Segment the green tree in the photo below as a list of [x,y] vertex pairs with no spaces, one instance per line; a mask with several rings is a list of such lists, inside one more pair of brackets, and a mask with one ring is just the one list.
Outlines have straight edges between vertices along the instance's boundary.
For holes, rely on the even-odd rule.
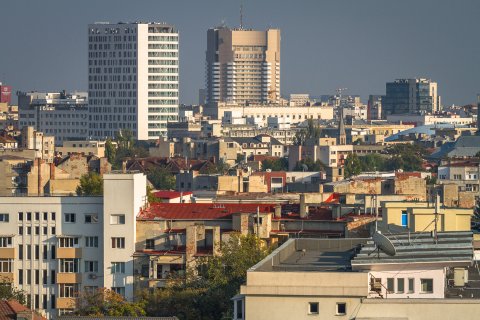
[[108,138],[105,144],[105,155],[107,158],[109,163],[113,164],[115,160],[116,154],[116,148],[110,138]]
[[362,165],[360,161],[358,156],[354,153],[350,153],[347,157],[345,161],[344,167],[345,177],[348,178],[357,175],[362,172]]
[[273,171],[288,171],[288,159],[286,158],[279,158],[277,159],[266,159],[262,161],[262,171],[267,171],[265,170],[269,169]]
[[8,282],[9,280],[1,276],[0,277],[0,300],[16,300],[20,303],[27,306],[26,292],[17,288],[11,283]]
[[77,301],[77,309],[74,313],[79,316],[101,317],[105,316],[118,317],[138,317],[146,315],[143,302],[129,302],[124,299],[124,297],[111,290],[103,288],[101,288],[94,291],[86,291],[80,292]]
[[316,139],[320,138],[321,134],[321,128],[317,125],[315,124],[313,119],[308,119],[307,122],[307,126],[297,131],[294,137],[293,142],[294,145],[305,145],[308,140],[311,139],[317,140]]
[[385,157],[379,154],[373,153],[363,156],[359,157],[359,158],[361,165],[362,171],[372,172],[375,171],[381,171],[385,170],[385,165],[386,161]]
[[293,169],[293,171],[302,171],[315,172],[320,171],[325,168],[325,165],[319,160],[314,161],[310,158],[307,158],[302,160],[297,162],[297,163]]
[[425,149],[417,145],[411,144],[397,144],[387,149],[387,153],[391,156],[386,162],[385,167],[386,170],[395,170],[402,169],[406,171],[421,171],[422,169],[423,158],[426,154]]
[[89,172],[89,173],[82,175],[80,179],[80,183],[76,190],[77,195],[82,196],[94,196],[103,195],[103,178],[98,174],[94,172]]
[[171,172],[165,167],[161,166],[157,167],[147,172],[147,178],[152,184],[156,189],[162,190],[166,190],[175,189],[176,183],[175,176],[171,174]]

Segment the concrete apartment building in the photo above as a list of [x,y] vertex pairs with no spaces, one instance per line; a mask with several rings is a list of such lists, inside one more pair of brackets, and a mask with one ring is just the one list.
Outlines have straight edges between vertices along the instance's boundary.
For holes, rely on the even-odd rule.
[[441,100],[438,94],[437,83],[429,79],[419,78],[414,79],[398,79],[393,82],[386,82],[386,95],[382,97],[382,113],[384,120],[388,115],[395,114],[432,114],[440,111],[441,105]]
[[46,135],[40,131],[36,131],[32,126],[22,127],[21,134],[21,142],[19,146],[21,150],[32,150],[35,152],[31,155],[36,159],[38,158],[44,160],[49,163],[52,163],[54,158],[55,152],[55,137]]
[[231,29],[224,26],[207,30],[206,71],[206,100],[208,104],[221,101],[225,101],[244,104],[248,103],[279,103],[280,99],[280,29],[269,29],[265,31],[259,31],[248,29]]
[[89,111],[88,113],[88,94],[83,92],[68,93],[64,92],[45,93],[43,92],[18,92],[19,116],[19,127],[32,126],[36,131],[40,131],[47,135],[55,136],[56,144],[61,145],[63,141],[74,140],[83,140],[87,139],[88,135]]
[[248,270],[246,284],[241,287],[240,294],[233,298],[235,320],[280,319],[424,319],[426,315],[440,319],[450,319],[456,315],[461,315],[462,319],[476,319],[480,310],[479,300],[457,294],[456,290],[468,287],[473,284],[462,277],[473,262],[472,232],[439,232],[436,244],[429,233],[412,233],[412,242],[407,234],[393,234],[387,236],[396,248],[396,254],[392,257],[383,252],[369,254],[376,250],[372,239],[290,239],[266,258]]
[[167,135],[167,121],[177,121],[178,117],[179,75],[179,34],[174,26],[163,23],[154,23],[134,22],[132,23],[96,23],[88,26],[88,43],[89,109],[91,117],[90,121],[89,136],[95,139],[104,139],[108,137],[114,137],[115,133],[123,129],[130,129],[137,140],[153,140]]
[[117,173],[104,175],[104,197],[0,197],[0,257],[1,265],[0,276],[26,292],[33,308],[50,317],[55,317],[71,311],[75,306],[75,293],[81,290],[87,290],[104,287],[110,288],[129,299],[133,299],[133,266],[132,255],[135,250],[135,228],[136,216],[145,203],[146,191],[146,177],[142,174]]

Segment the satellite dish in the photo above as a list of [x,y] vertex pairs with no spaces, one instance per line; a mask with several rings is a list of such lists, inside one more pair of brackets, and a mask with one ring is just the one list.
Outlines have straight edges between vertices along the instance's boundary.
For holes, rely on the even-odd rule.
[[373,234],[372,238],[378,250],[382,250],[385,253],[390,256],[395,256],[396,252],[395,246],[392,243],[386,236],[385,236],[378,231]]

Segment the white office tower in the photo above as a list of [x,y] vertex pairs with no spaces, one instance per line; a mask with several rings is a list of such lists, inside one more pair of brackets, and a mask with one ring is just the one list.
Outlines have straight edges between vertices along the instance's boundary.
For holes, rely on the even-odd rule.
[[89,81],[89,88],[90,134],[91,138],[102,139],[106,137],[114,137],[116,133],[122,129],[130,129],[138,140],[152,140],[166,135],[167,129],[167,122],[177,121],[178,117],[179,77],[179,69],[178,32],[174,26],[162,23],[151,23],[135,22],[114,24],[106,23],[97,23],[89,25],[88,33],[89,51],[88,67]]

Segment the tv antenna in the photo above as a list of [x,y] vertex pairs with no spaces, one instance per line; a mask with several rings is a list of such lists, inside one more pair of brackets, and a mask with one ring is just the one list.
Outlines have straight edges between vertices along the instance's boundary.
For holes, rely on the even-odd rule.
[[241,0],[240,3],[240,29],[243,29],[243,0]]
[[374,242],[376,247],[374,251],[372,251],[369,255],[374,252],[377,251],[378,257],[380,256],[380,250],[384,252],[386,254],[390,256],[395,256],[396,254],[396,249],[392,242],[384,235],[379,231],[377,231],[373,234],[372,238],[373,242]]

